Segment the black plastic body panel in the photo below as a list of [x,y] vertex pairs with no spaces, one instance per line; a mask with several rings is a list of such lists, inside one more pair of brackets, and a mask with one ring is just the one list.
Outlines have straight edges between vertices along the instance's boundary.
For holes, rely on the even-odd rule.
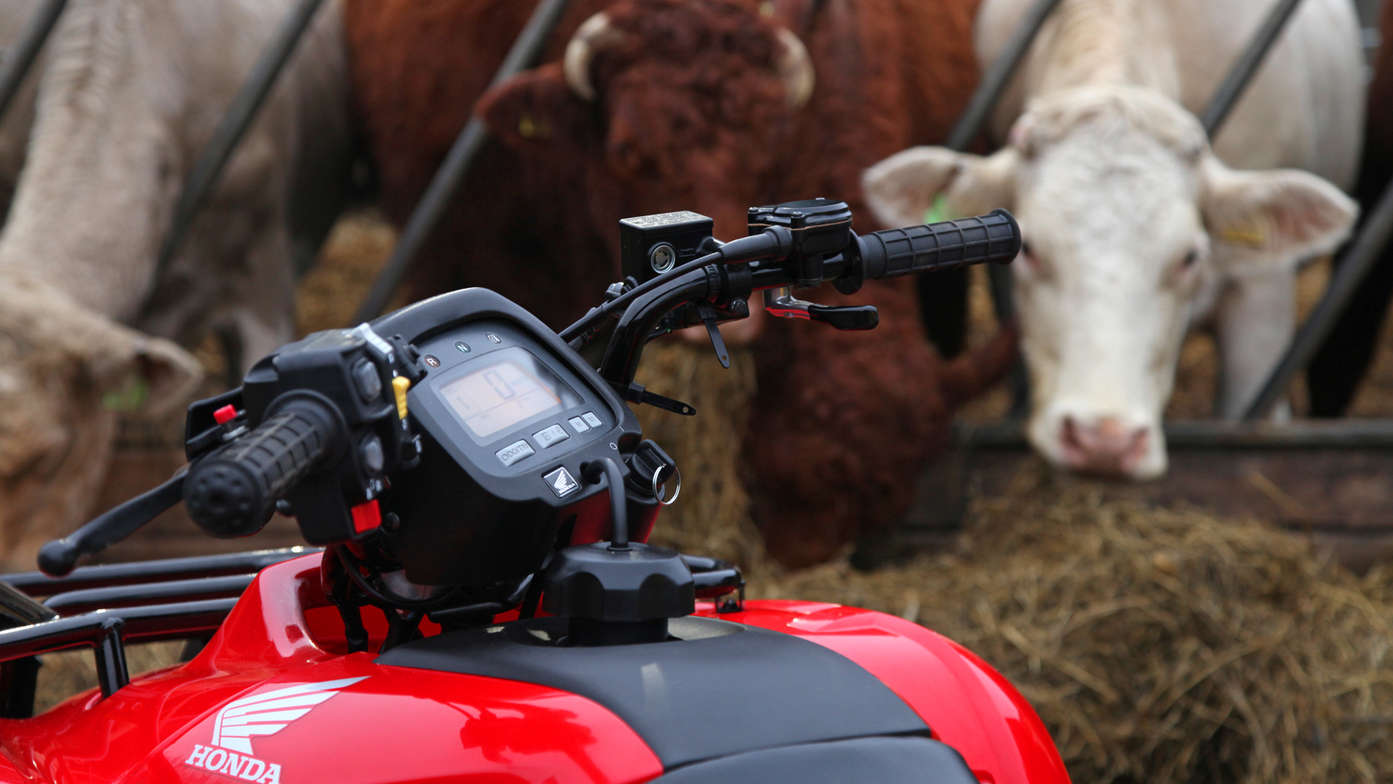
[[704,760],[793,745],[866,737],[929,736],[929,727],[896,694],[854,662],[812,642],[766,630],[710,619],[690,617],[671,621],[673,641],[596,647],[565,646],[540,640],[538,634],[555,639],[566,633],[566,621],[554,618],[531,619],[484,629],[463,630],[400,645],[376,659],[381,664],[494,677],[546,685],[585,696],[613,711],[639,734],[669,770]]
[[848,782],[913,782],[917,784],[980,784],[956,750],[935,740],[919,737],[874,737],[810,744],[802,744],[758,751],[717,759],[682,767],[654,780],[666,784],[844,784]]

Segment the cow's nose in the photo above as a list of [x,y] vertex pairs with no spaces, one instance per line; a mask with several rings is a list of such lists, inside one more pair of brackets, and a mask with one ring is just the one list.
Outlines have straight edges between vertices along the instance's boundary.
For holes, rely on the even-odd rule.
[[1133,475],[1148,451],[1150,435],[1149,428],[1144,425],[1127,424],[1115,416],[1088,417],[1066,413],[1061,419],[1059,437],[1063,457],[1070,468],[1081,471],[1111,475]]

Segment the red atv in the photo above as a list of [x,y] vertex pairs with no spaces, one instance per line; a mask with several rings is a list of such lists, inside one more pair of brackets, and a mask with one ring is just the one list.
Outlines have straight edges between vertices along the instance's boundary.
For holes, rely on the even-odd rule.
[[[642,434],[627,401],[695,413],[632,382],[645,342],[675,329],[705,323],[724,361],[717,323],[748,315],[747,297],[761,289],[771,312],[854,330],[875,327],[875,308],[827,308],[793,298],[791,289],[829,282],[850,293],[864,280],[1015,257],[1021,237],[1008,213],[856,236],[845,203],[815,200],[750,210],[750,236],[720,244],[701,215],[673,213],[623,221],[625,259],[648,272],[609,287],[605,302],[560,334],[491,290],[467,289],[431,298],[359,327],[315,333],[258,362],[238,389],[190,406],[186,431],[187,467],[165,484],[103,515],[40,553],[40,574],[11,575],[0,586],[4,718],[0,721],[0,782],[631,782],[922,781],[946,784],[1068,782],[1058,754],[1033,710],[1005,680],[970,652],[924,628],[892,616],[824,603],[744,600],[744,579],[732,565],[645,544],[658,512],[681,488],[672,458]],[[181,499],[193,519],[214,537],[246,536],[259,530],[275,510],[295,517],[307,542],[325,547],[73,568],[78,557],[113,543]],[[32,717],[37,654],[79,646],[95,650],[101,687]],[[195,642],[188,662],[131,680],[122,653],[126,641],[173,638]]]

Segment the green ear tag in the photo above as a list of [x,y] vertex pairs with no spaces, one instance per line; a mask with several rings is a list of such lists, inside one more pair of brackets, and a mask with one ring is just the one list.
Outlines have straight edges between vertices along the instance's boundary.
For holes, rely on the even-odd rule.
[[121,413],[127,413],[137,411],[147,402],[149,395],[149,386],[146,380],[138,375],[132,375],[121,388],[104,394],[102,398],[102,405],[105,410]]
[[939,194],[936,198],[932,206],[925,214],[923,222],[927,224],[946,221],[953,219],[947,208],[946,202],[946,198],[943,194]]

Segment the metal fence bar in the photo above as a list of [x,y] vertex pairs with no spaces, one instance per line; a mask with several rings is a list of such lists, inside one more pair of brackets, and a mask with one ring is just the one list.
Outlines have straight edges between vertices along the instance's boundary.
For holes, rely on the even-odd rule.
[[983,75],[983,79],[969,100],[968,105],[950,133],[946,145],[950,149],[962,151],[971,144],[1001,97],[1039,31],[1060,0],[1038,0],[1027,12],[1000,54]]
[[161,279],[180,248],[194,219],[238,145],[324,0],[302,0],[286,18],[257,62],[209,140],[203,148],[179,196],[170,228],[159,251],[153,280]]
[[[959,119],[952,129],[945,146],[956,151],[964,151],[974,140],[997,105],[1043,25],[1061,0],[1038,0],[1028,10],[999,55],[986,71]],[[993,309],[1000,323],[1010,323],[1014,318],[1011,271],[1003,265],[988,265],[988,278]],[[1029,405],[1029,381],[1023,363],[1018,360],[1011,370],[1009,383],[1012,391],[1011,417],[1023,417]]]
[[1277,401],[1282,397],[1291,378],[1307,366],[1330,332],[1368,273],[1378,261],[1393,234],[1393,185],[1386,189],[1353,242],[1348,246],[1326,290],[1259,391],[1243,410],[1242,420],[1250,421],[1267,416]]
[[30,69],[65,8],[67,0],[48,0],[29,20],[18,42],[0,66],[0,120],[4,117],[13,99],[18,93]]
[[[1173,451],[1285,450],[1360,450],[1393,451],[1393,419],[1359,419],[1355,420],[1300,420],[1284,423],[1211,420],[1183,420],[1166,422],[1164,426],[1167,448]],[[1029,451],[1030,447],[1020,423],[1007,421],[973,424],[960,423],[954,426],[953,442],[956,447],[977,450],[1006,451]]]
[[1202,123],[1208,136],[1213,139],[1260,66],[1302,0],[1279,0],[1240,56],[1231,67],[1225,78],[1211,98],[1201,118]]
[[[1028,10],[1001,53],[986,71],[981,82],[971,97],[963,114],[953,128],[946,143],[947,148],[957,151],[964,151],[976,137],[1015,74],[1039,31],[1060,0],[1037,0]],[[1000,322],[1008,322],[1014,318],[1014,306],[1011,294],[1010,270],[1002,265],[989,265],[989,280],[994,310]]]
[[[488,137],[488,131],[482,120],[472,116],[455,141],[416,206],[387,261],[355,314],[354,320],[358,322],[370,320],[381,313],[406,274],[412,262],[443,215],[450,201]],[[545,42],[566,9],[568,0],[542,0],[509,51],[490,84],[496,86],[528,67],[536,60]]]

